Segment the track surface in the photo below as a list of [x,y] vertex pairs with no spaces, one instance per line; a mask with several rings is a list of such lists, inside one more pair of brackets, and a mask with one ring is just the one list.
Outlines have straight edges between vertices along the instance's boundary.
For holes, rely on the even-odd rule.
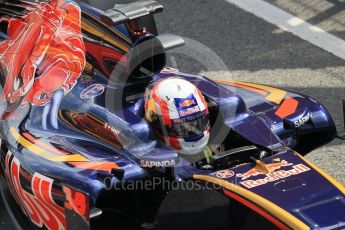
[[[341,99],[345,97],[345,61],[277,27],[223,0],[158,0],[165,6],[165,11],[156,17],[160,33],[170,33],[182,36],[200,42],[218,55],[225,65],[206,66],[202,63],[209,60],[201,56],[202,61],[196,61],[183,55],[175,55],[178,50],[170,55],[170,64],[176,66],[184,72],[201,73],[213,78],[256,82],[280,87],[310,95],[319,100],[329,109],[335,120],[339,130],[343,129]],[[266,0],[266,1],[340,38],[345,40],[345,2],[338,0],[308,0],[304,1],[292,0]],[[342,183],[345,184],[345,142],[335,141],[309,154],[308,158]],[[191,215],[194,210],[189,210],[190,205],[186,204],[185,206],[174,207],[180,212],[173,214],[173,210],[164,210],[165,214],[174,218],[184,215]],[[111,8],[112,4],[104,0],[103,8]],[[221,198],[214,197],[212,202],[222,204]],[[209,219],[210,226],[215,226],[215,219]],[[200,194],[199,202],[207,199]],[[131,1],[120,0],[116,3],[123,3]],[[247,226],[247,229],[255,229],[255,226]],[[201,223],[202,216],[197,215]],[[99,0],[91,0],[90,2],[97,1],[99,6]],[[0,228],[4,220],[0,220]],[[186,200],[190,198],[187,193]],[[177,225],[172,227],[177,230]],[[224,214],[220,213],[220,217]]]

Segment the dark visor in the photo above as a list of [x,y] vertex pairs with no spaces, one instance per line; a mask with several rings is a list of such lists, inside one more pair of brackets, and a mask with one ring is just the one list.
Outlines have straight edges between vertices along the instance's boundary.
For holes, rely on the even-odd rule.
[[174,120],[172,126],[170,127],[166,127],[168,132],[169,137],[170,136],[174,136],[186,138],[186,139],[193,138],[197,137],[203,134],[207,127],[208,127],[209,123],[208,115],[205,115],[201,117],[191,121]]

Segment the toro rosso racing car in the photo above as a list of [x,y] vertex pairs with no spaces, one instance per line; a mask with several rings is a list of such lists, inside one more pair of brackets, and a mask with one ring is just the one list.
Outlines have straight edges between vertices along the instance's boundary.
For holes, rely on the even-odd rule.
[[[104,12],[82,1],[56,0],[43,1],[5,0],[0,2],[0,75],[1,91],[0,108],[1,152],[0,165],[1,217],[0,228],[61,229],[117,228],[122,229],[155,229],[160,227],[158,215],[161,204],[170,193],[171,188],[159,183],[154,189],[126,189],[126,184],[133,182],[143,182],[158,178],[179,183],[190,182],[204,188],[211,188],[228,201],[228,229],[238,229],[245,223],[249,214],[263,220],[270,228],[289,229],[345,229],[345,188],[304,157],[308,152],[333,140],[337,136],[334,122],[327,109],[316,100],[308,96],[254,83],[229,81],[214,81],[202,76],[183,73],[176,69],[165,66],[166,50],[182,45],[184,40],[176,36],[158,35],[153,15],[163,10],[162,6],[154,1],[143,1],[119,5]],[[210,132],[207,145],[195,159],[189,155],[180,153],[157,138],[145,114],[145,92],[151,84],[169,78],[184,80],[197,87],[207,107],[207,126],[202,127]],[[197,103],[194,97],[174,99],[183,114],[192,113]],[[182,134],[187,126],[181,126],[179,130]]]

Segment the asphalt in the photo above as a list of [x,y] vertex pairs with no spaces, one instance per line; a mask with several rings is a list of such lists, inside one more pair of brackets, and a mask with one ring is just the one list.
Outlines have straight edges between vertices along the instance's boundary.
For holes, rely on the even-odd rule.
[[[182,71],[205,75],[217,79],[228,79],[255,82],[280,87],[310,95],[322,102],[329,110],[333,116],[340,132],[343,128],[343,117],[341,105],[341,99],[345,99],[345,61],[269,23],[223,0],[158,0],[165,6],[165,11],[156,16],[159,32],[175,34],[187,39],[187,47],[169,52],[169,63]],[[345,2],[338,0],[265,0],[268,2],[336,36],[345,40]],[[343,184],[345,184],[345,142],[335,141],[310,153],[307,157]],[[189,211],[183,212],[189,205],[175,206],[178,214],[168,217],[179,219],[181,214],[188,215]],[[114,6],[111,1],[90,0],[104,9]],[[196,216],[197,221],[204,224],[205,220],[200,216]],[[171,214],[173,210],[165,210],[166,216]],[[116,3],[124,3],[130,1],[117,0]],[[255,226],[247,226],[247,229],[255,229]],[[199,201],[204,200],[200,196]],[[173,198],[172,203],[177,202]],[[210,220],[213,224],[215,220]]]
[[341,0],[306,0],[302,1],[276,0],[265,0],[268,2],[306,21],[342,39],[345,39],[345,2]]

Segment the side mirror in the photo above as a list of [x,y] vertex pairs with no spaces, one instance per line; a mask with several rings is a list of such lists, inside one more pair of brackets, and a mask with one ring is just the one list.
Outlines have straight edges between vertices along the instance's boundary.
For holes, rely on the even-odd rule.
[[161,34],[163,35],[158,35],[157,38],[159,39],[163,46],[166,51],[169,50],[185,45],[185,42],[183,38],[176,35],[168,34]]

